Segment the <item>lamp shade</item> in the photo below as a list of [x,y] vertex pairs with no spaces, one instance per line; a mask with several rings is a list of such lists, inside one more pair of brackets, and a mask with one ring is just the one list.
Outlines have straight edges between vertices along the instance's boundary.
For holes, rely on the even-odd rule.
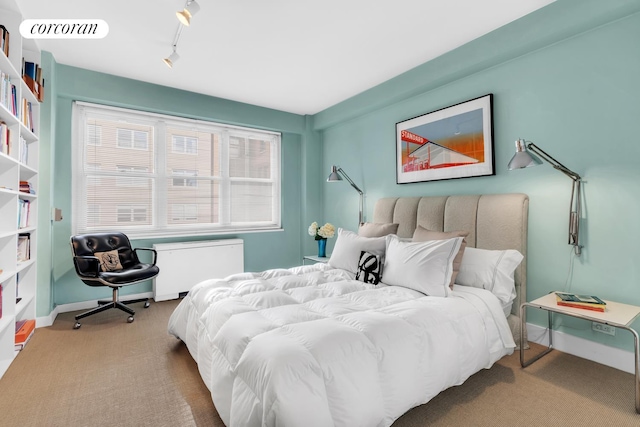
[[190,21],[191,17],[197,13],[201,9],[197,2],[195,0],[188,2],[188,3],[182,11],[175,12],[178,19],[183,25],[188,26],[190,25]]
[[359,225],[363,223],[363,216],[364,196],[363,192],[353,181],[345,172],[342,168],[337,166],[333,165],[331,169],[331,172],[327,179],[327,182],[335,182],[342,181],[344,177],[354,189],[358,192],[359,196]]
[[163,59],[164,63],[170,68],[172,68],[173,64],[179,59],[179,56],[175,50],[174,50],[172,54],[168,57]]
[[340,175],[338,174],[336,166],[332,166],[331,172],[328,178],[327,177],[327,182],[331,182],[342,181],[342,179]]
[[515,142],[516,148],[516,152],[510,161],[508,165],[509,170],[519,169],[528,167],[541,165],[542,161],[537,157],[526,149],[525,142],[523,139],[519,139]]

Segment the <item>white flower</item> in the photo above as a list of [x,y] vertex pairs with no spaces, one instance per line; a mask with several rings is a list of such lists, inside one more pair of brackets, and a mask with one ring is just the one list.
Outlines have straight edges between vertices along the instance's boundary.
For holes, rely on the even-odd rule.
[[330,238],[334,237],[335,232],[335,228],[331,223],[326,223],[321,227],[318,226],[317,222],[313,222],[308,229],[308,235],[314,236],[315,240]]
[[333,237],[335,232],[335,228],[332,224],[328,223],[327,223],[321,227],[318,231],[318,234],[323,238],[331,238]]
[[312,236],[316,236],[318,230],[318,226],[317,222],[313,222],[309,227],[308,230],[308,234]]

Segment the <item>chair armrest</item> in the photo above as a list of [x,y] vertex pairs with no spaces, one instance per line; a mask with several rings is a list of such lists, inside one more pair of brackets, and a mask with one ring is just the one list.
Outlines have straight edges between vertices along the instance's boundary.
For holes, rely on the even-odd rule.
[[149,248],[133,248],[134,252],[136,252],[136,257],[137,255],[137,251],[140,250],[149,251],[153,252],[153,258],[152,265],[156,265],[157,257],[157,252],[155,249]]
[[[80,277],[88,277],[97,278],[99,274],[100,270],[100,262],[98,258],[94,256],[74,256],[73,259],[76,272]],[[91,264],[95,264],[95,271],[86,273],[80,270],[78,264],[78,260],[84,260]]]

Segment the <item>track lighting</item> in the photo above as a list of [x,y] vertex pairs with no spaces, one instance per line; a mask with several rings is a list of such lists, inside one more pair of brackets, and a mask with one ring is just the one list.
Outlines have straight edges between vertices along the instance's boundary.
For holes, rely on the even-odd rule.
[[201,8],[195,0],[189,0],[185,6],[185,8],[181,11],[176,12],[177,17],[180,22],[185,26],[189,26],[191,17],[197,13]]
[[164,63],[170,68],[172,68],[173,64],[177,61],[179,60],[179,56],[176,50],[176,46],[174,46],[172,54],[166,58],[163,59]]

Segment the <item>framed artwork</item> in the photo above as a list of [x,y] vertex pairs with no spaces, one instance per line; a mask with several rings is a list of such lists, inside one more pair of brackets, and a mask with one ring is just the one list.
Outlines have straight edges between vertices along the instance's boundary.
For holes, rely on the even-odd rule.
[[495,174],[494,163],[493,129],[492,116],[492,94],[480,97],[400,122],[396,124],[396,167],[398,184],[493,175]]

